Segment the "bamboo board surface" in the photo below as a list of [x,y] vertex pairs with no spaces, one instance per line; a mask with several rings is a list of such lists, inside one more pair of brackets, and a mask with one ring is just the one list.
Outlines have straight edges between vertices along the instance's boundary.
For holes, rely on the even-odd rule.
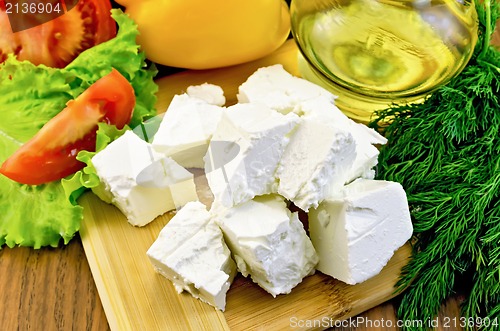
[[[394,296],[394,285],[401,269],[407,262],[411,248],[407,245],[399,249],[380,274],[361,284],[350,286],[318,273],[307,278],[287,295],[282,295],[274,298],[247,279],[238,276],[227,294],[226,312],[220,312],[185,293],[178,295],[170,281],[155,272],[146,255],[146,251],[154,241],[159,232],[172,215],[167,213],[141,229],[130,225],[118,209],[101,201],[91,193],[87,193],[79,200],[84,209],[84,219],[80,233],[85,251],[111,330],[115,331],[154,330],[288,330],[294,321],[317,321],[317,326],[309,329],[325,328],[321,321],[332,319],[337,320],[348,318],[381,304]],[[183,93],[188,86],[207,82],[219,85],[224,89],[228,104],[235,103],[238,86],[259,67],[280,63],[291,73],[297,75],[297,47],[291,39],[276,52],[265,58],[251,63],[227,68],[202,71],[187,71],[158,79],[158,111],[164,111],[175,94]],[[207,189],[202,176],[197,176],[197,186],[203,191]],[[206,192],[200,192],[200,196],[206,196]]]

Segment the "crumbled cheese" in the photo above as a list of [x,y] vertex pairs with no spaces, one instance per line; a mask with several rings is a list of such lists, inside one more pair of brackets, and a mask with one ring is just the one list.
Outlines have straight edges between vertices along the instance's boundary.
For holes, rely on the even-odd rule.
[[[384,144],[388,141],[375,131],[350,119],[335,106],[335,96],[323,88],[303,79],[292,76],[280,64],[259,69],[238,88],[238,104],[224,108],[225,98],[221,88],[207,83],[189,87],[186,94],[175,96],[153,141],[153,148],[173,158],[155,158],[143,165],[134,178],[142,187],[155,188],[172,187],[182,175],[173,159],[187,167],[203,167],[209,189],[213,197],[210,213],[201,202],[190,202],[167,224],[149,250],[148,255],[156,270],[171,280],[179,292],[186,291],[221,310],[225,309],[225,296],[237,270],[274,296],[288,293],[307,276],[318,270],[349,284],[361,283],[379,273],[397,249],[412,236],[412,226],[405,192],[399,183],[373,180],[379,152],[375,145]],[[296,214],[289,211],[285,198],[308,213],[310,238]],[[183,197],[189,197],[191,188],[184,180],[182,188],[176,190]]]
[[354,284],[362,282],[378,274],[393,255],[395,251],[410,239],[413,230],[405,191],[399,183],[386,181],[359,179],[345,187],[342,197],[336,199],[325,201],[316,209],[311,210],[309,214],[309,231],[311,239],[320,259],[316,269],[348,284]]
[[199,98],[210,104],[218,106],[224,106],[226,102],[223,89],[219,86],[211,84],[206,83],[199,85],[189,86],[186,91],[189,96]]
[[[150,144],[144,141],[131,131],[126,131],[123,135],[111,143],[103,150],[97,153],[92,159],[92,163],[101,182],[101,187],[95,190],[104,201],[113,204],[121,210],[131,224],[138,226],[143,226],[168,211],[179,208],[188,202],[198,200],[192,174],[169,158],[154,151]],[[152,171],[159,174],[155,180],[165,185],[141,185],[140,179],[144,172],[151,171],[162,165],[167,165],[162,171]]]
[[225,111],[212,139],[209,149],[205,157],[205,171],[208,183],[214,195],[214,202],[230,207],[251,199],[256,196],[276,192],[277,188],[277,181],[275,174],[281,156],[289,141],[288,136],[299,122],[299,117],[294,114],[282,115],[262,105],[250,104],[236,104]]
[[288,210],[283,198],[276,195],[258,197],[229,209],[218,209],[214,214],[215,221],[221,228],[237,264],[239,270],[246,278],[249,274],[253,281],[274,296],[288,293],[307,276],[314,273],[318,258],[309,238],[306,233],[296,213],[292,213]]
[[166,112],[154,137],[152,144],[157,151],[165,154],[173,159],[181,165],[187,168],[204,168],[203,157],[206,153],[210,140],[220,120],[224,108],[219,106],[208,103],[204,100],[197,97],[192,97],[187,94],[175,95],[172,101]]
[[323,88],[306,80],[294,76],[287,72],[280,63],[271,66],[260,68],[251,75],[243,84],[239,86],[237,98],[240,103],[258,103],[266,105],[275,110],[284,114],[291,112],[301,113],[300,105],[303,101],[324,97],[332,101],[336,98],[332,94]]
[[147,254],[156,271],[171,281],[178,292],[187,291],[197,298],[223,311],[225,310],[226,300],[226,294],[236,274],[236,266],[230,255],[230,252],[224,241],[221,230],[211,219],[210,214],[201,202],[190,202],[179,211],[160,232],[158,237],[148,250]]

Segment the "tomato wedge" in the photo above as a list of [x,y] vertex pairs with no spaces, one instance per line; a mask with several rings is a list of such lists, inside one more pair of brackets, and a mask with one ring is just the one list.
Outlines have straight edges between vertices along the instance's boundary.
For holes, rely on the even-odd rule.
[[[116,36],[116,23],[111,16],[110,11],[112,7],[110,0],[73,0],[59,1],[51,0],[39,1],[13,0],[6,2],[0,0],[0,62],[4,62],[9,54],[13,54],[20,60],[28,60],[36,65],[41,64],[60,68],[64,67],[85,50],[110,39]],[[34,27],[15,32],[13,25],[28,23]],[[64,14],[47,21],[51,14],[57,14],[55,10]],[[60,6],[64,2],[64,7]]]
[[95,151],[97,125],[99,121],[113,124],[120,129],[130,122],[135,104],[135,97],[134,90],[128,80],[120,74],[117,70],[113,69],[110,73],[100,79],[93,84],[77,98],[69,101],[64,109],[42,127],[34,137],[23,145],[3,163],[0,169],[0,173],[13,180],[23,184],[38,185],[60,179],[72,174],[81,169],[85,165],[76,159],[78,152],[82,150]]

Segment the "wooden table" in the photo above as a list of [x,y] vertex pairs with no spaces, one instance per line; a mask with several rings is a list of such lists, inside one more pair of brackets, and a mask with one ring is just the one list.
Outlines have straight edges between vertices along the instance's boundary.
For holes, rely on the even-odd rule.
[[[0,250],[0,330],[5,331],[31,331],[76,330],[109,330],[109,326],[79,237],[77,236],[68,245],[57,248],[44,248],[37,250],[21,247],[11,248],[5,247]],[[396,318],[395,309],[397,297],[358,316],[370,321],[392,320],[395,324]],[[460,303],[463,299],[459,294],[450,298],[443,306],[439,314],[440,320],[445,317],[452,318],[460,315]],[[367,327],[361,323],[355,330],[395,330],[397,329]],[[493,43],[500,46],[500,29],[498,24]],[[353,330],[349,327],[339,327],[332,330]]]
[[[72,330],[110,330],[79,237],[72,240],[67,246],[56,248],[44,248],[37,250],[21,247],[1,249],[0,254],[0,326],[2,331],[24,331],[31,330],[35,331]],[[395,307],[395,301],[389,301],[358,316],[370,321],[396,320]],[[439,314],[441,318],[459,316],[459,308],[460,296],[450,298]],[[385,328],[368,328],[362,325],[355,330],[389,330]],[[338,327],[332,330],[351,330],[351,328]]]

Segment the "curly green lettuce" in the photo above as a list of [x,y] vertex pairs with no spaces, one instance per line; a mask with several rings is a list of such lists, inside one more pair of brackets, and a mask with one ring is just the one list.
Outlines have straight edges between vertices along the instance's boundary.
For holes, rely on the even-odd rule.
[[[136,105],[130,125],[135,126],[157,113],[155,109],[157,86],[153,79],[157,72],[154,66],[147,66],[145,54],[140,51],[136,41],[138,31],[135,22],[119,9],[112,9],[112,16],[119,25],[117,37],[83,52],[71,63],[63,69],[50,68],[42,65],[36,66],[26,61],[21,62],[12,57],[0,65],[0,154],[1,164],[24,143],[34,136],[43,125],[63,109],[68,101],[75,98],[96,81],[114,68],[129,80],[135,91],[136,97]],[[65,191],[60,181],[37,186],[22,185],[0,175],[0,248],[5,245],[12,247],[17,245],[38,248],[45,246],[58,246],[61,241],[66,245],[79,230],[83,215],[82,208],[76,204],[76,198],[86,187],[79,182],[74,182],[73,186]],[[100,131],[107,135],[111,133],[104,125],[100,125]]]
[[130,127],[126,126],[122,129],[118,129],[114,126],[99,122],[96,140],[96,146],[95,151],[80,151],[77,156],[77,159],[85,164],[84,168],[73,175],[61,181],[63,187],[66,195],[72,204],[77,205],[77,201],[81,194],[88,189],[92,189],[100,198],[111,204],[111,200],[106,199],[107,193],[98,191],[103,187],[100,184],[100,180],[94,167],[91,161],[92,157],[97,153],[103,150],[110,143],[125,133],[125,131],[130,130]]

